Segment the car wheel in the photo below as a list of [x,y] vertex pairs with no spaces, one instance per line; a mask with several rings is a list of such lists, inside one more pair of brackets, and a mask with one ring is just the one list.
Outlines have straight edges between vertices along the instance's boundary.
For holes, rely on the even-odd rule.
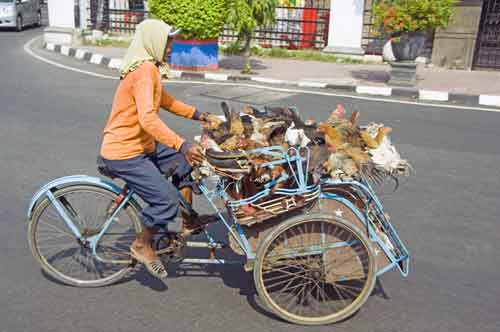
[[19,15],[16,19],[16,30],[17,32],[21,32],[23,29],[23,21],[22,16]]

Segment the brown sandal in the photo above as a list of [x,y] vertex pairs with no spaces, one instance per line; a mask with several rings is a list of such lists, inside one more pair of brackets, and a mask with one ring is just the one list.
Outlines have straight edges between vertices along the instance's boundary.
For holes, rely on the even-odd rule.
[[140,257],[137,253],[134,248],[130,247],[131,255],[131,256],[140,263],[144,264],[145,267],[148,272],[153,276],[157,278],[162,279],[166,278],[168,275],[167,271],[159,258],[150,261],[146,261],[145,259]]

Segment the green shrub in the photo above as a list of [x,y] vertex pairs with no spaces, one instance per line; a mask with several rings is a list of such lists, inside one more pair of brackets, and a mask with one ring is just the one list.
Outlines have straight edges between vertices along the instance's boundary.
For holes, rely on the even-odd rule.
[[387,34],[396,35],[406,32],[433,29],[447,26],[454,11],[454,6],[457,0],[377,0],[372,7],[374,26],[380,29]]
[[166,22],[167,23],[183,30],[182,38],[187,39],[214,39],[218,38],[219,34],[223,27],[226,17],[227,9],[225,0],[149,0],[149,7],[150,11],[153,16]]

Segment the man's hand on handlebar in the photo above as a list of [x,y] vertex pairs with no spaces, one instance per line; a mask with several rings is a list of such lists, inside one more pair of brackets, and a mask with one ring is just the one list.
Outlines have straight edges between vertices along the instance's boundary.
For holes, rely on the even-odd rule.
[[213,129],[217,128],[220,124],[224,122],[223,120],[216,116],[210,113],[206,112],[201,114],[200,121],[202,122],[201,126],[206,129]]
[[186,159],[191,166],[196,166],[202,163],[205,158],[204,155],[203,150],[201,146],[197,144],[191,144],[185,155]]

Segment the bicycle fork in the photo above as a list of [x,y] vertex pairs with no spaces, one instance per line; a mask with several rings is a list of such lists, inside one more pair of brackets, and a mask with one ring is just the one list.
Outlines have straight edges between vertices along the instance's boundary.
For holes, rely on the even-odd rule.
[[[97,244],[99,241],[109,228],[119,212],[129,201],[133,195],[135,191],[129,189],[127,185],[125,185],[122,191],[119,195],[110,205],[106,214],[108,217],[102,227],[98,234],[86,238],[86,240],[90,245],[92,252],[93,256],[97,259],[102,262],[106,262],[108,261],[99,257],[96,251],[97,249]],[[114,264],[118,261],[113,260]],[[128,263],[128,260],[123,262]]]
[[[59,214],[68,228],[82,246],[88,246],[94,256],[101,262],[106,262],[108,261],[98,256],[97,251],[97,244],[99,241],[109,228],[119,212],[130,200],[134,192],[125,185],[119,195],[110,205],[106,215],[108,216],[101,229],[97,234],[89,235],[81,232],[79,228],[75,225],[74,220],[78,218],[78,215],[69,202],[63,197],[59,199],[55,197],[51,190],[47,190],[46,194],[56,210]],[[114,264],[118,261],[113,260]]]

